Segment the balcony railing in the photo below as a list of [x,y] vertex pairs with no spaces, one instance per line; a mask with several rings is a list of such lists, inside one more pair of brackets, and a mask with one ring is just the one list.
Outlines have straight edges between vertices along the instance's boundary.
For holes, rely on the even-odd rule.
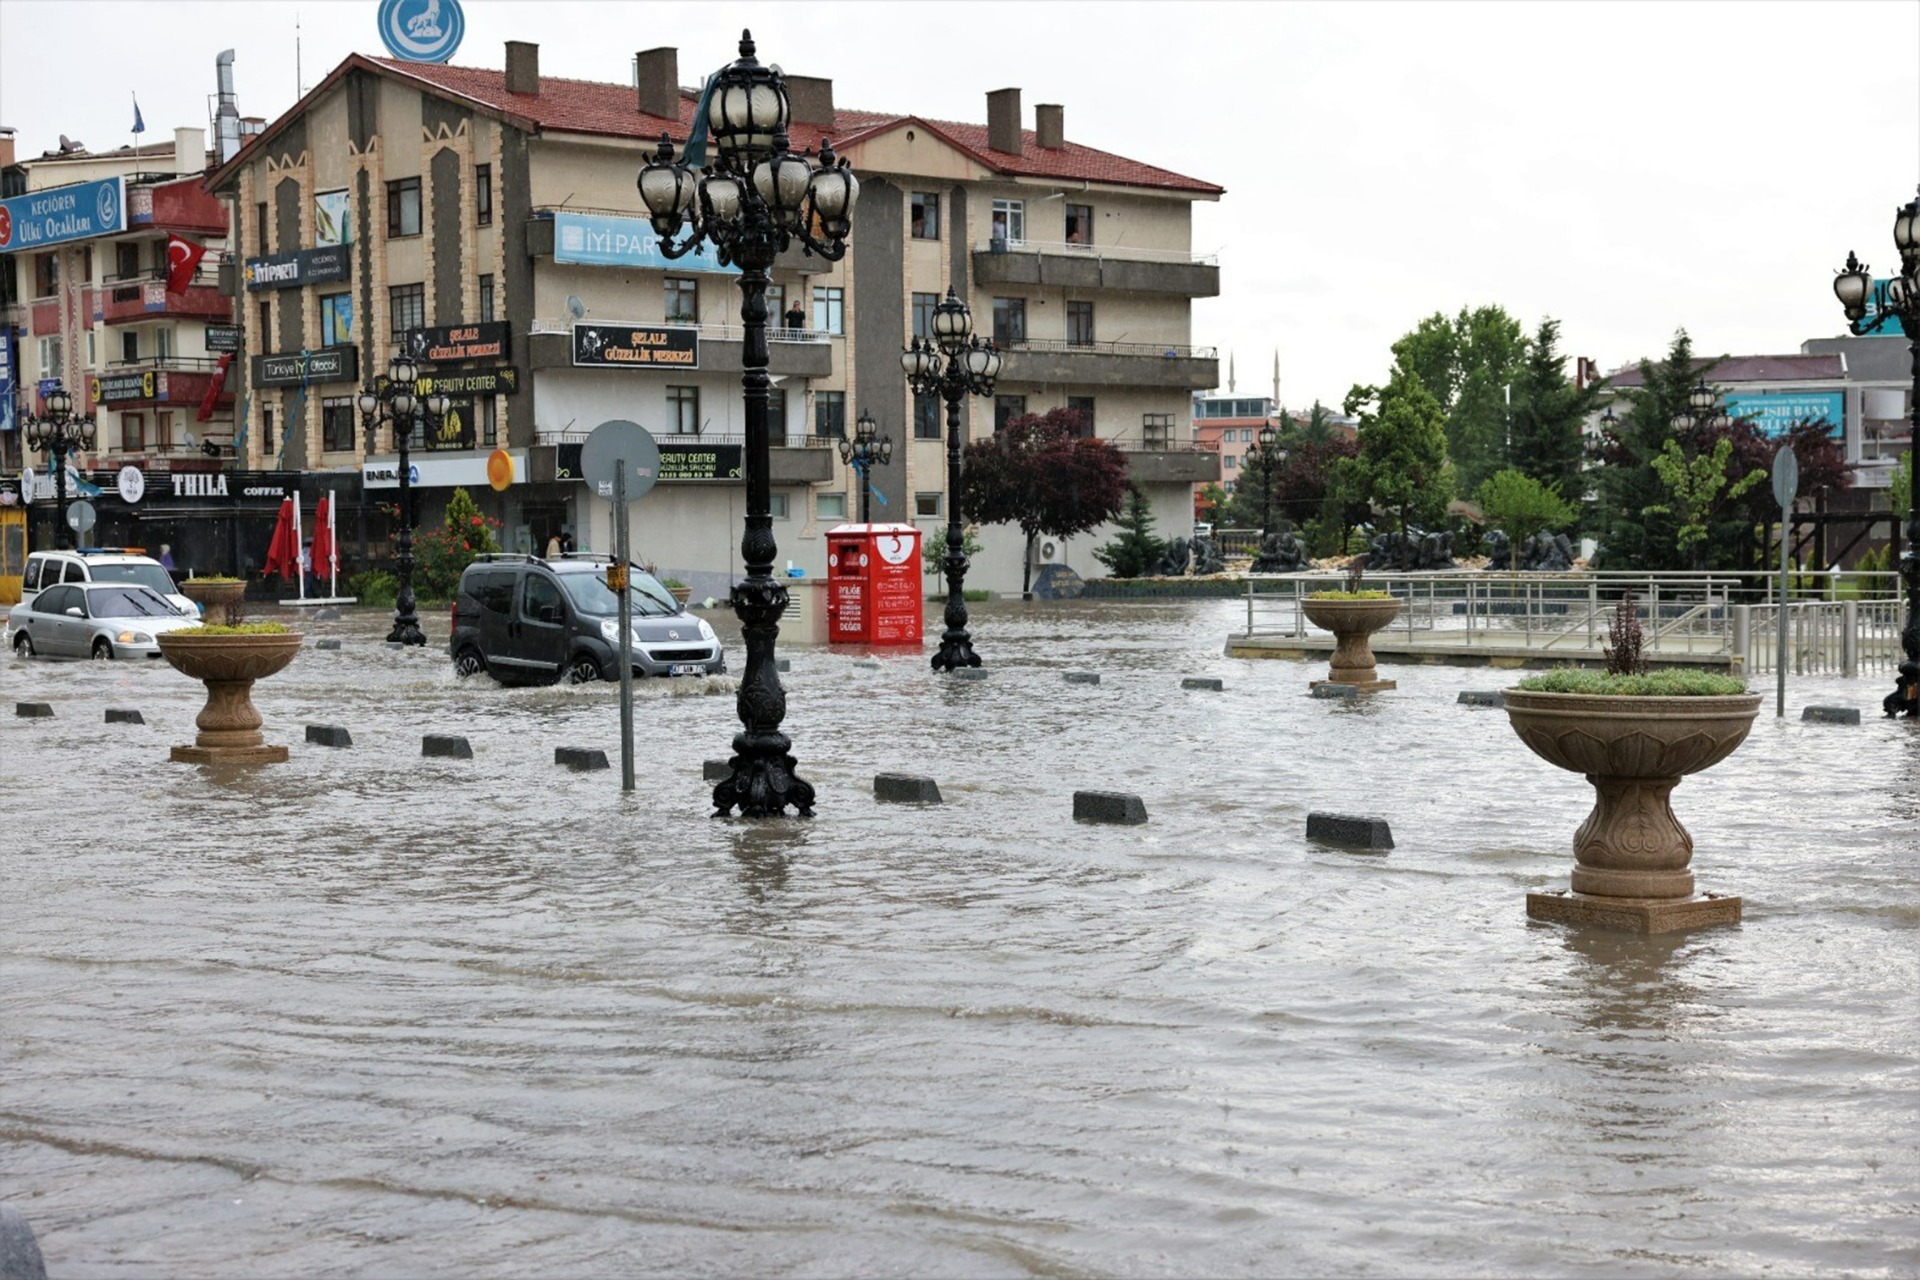
[[[665,445],[745,445],[745,433],[706,431],[695,433],[675,433],[662,431],[654,433],[655,442]],[[844,436],[838,435],[806,433],[783,433],[775,428],[771,441],[772,447],[798,449],[833,449]],[[541,432],[538,444],[565,444],[584,443],[590,433],[586,431]]]
[[[711,341],[744,342],[745,326],[730,324],[711,324],[673,320],[649,321],[594,320],[590,318],[581,323],[612,325],[629,324],[637,328],[657,326],[694,329],[700,338]],[[769,323],[767,335],[770,342],[780,343],[825,344],[838,335],[822,330],[807,328],[792,329]],[[529,334],[570,334],[573,322],[569,320],[535,318],[530,325]]]
[[168,292],[163,281],[144,280],[140,282],[114,285],[103,289],[102,319],[109,324],[168,318],[193,318],[226,321],[232,317],[232,300],[221,293],[216,284],[196,283],[180,294]]
[[1199,255],[1187,250],[1146,248],[1107,244],[992,239],[975,243],[974,252],[994,254],[1058,254],[1127,261],[1214,266],[1218,265],[1218,255]]
[[1217,348],[1165,343],[1111,342],[1079,342],[1049,339],[1023,339],[1003,338],[996,335],[994,341],[1002,350],[1081,354],[1156,357],[1175,359],[1217,359]]

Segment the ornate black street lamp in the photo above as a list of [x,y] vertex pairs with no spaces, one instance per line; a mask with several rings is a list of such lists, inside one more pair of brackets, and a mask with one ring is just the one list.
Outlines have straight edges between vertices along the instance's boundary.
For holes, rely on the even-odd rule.
[[[844,256],[858,191],[857,178],[824,142],[817,163],[790,149],[788,92],[780,72],[757,61],[750,32],[742,32],[738,60],[714,75],[701,98],[683,161],[666,135],[636,181],[665,258],[679,258],[707,240],[722,263],[740,268],[747,504],[741,548],[747,576],[733,587],[731,603],[743,626],[747,656],[735,706],[744,729],[734,737],[729,776],[712,789],[717,817],[737,806],[744,817],[781,816],[789,805],[810,817],[815,790],[796,775],[789,739],[780,732],[787,701],[776,671],[775,642],[789,592],[771,573],[777,549],[772,531],[769,465],[767,301],[768,273],[778,254],[797,241],[806,253],[836,261]],[[716,155],[707,156],[709,135]]]
[[54,475],[58,510],[54,545],[63,549],[69,546],[67,515],[68,497],[66,482],[67,460],[71,454],[93,451],[98,427],[92,418],[72,416],[72,396],[57,382],[45,396],[45,416],[29,416],[24,423],[28,448],[47,452]]
[[855,467],[860,477],[859,519],[862,524],[870,523],[870,502],[871,496],[870,469],[874,464],[885,465],[890,461],[893,445],[891,436],[879,436],[876,440],[877,422],[864,410],[856,422],[856,433],[853,441],[841,440],[838,447],[843,463]]
[[963,551],[961,496],[963,434],[960,404],[966,395],[992,396],[1002,357],[993,344],[973,333],[970,310],[950,286],[945,298],[933,307],[931,340],[915,337],[900,359],[912,392],[916,397],[938,393],[947,403],[948,507],[947,553],[944,564],[949,589],[944,614],[946,629],[931,665],[937,672],[981,665],[981,659],[975,654],[968,631],[963,586],[968,561]]
[[[1271,508],[1275,477],[1273,469],[1276,458],[1277,431],[1269,421],[1263,424],[1258,431],[1258,442],[1262,457],[1262,526],[1261,531],[1263,539],[1273,532]],[[1286,456],[1284,452],[1279,452],[1278,457],[1283,464]]]
[[1703,430],[1727,426],[1730,419],[1722,412],[1719,394],[1703,380],[1688,392],[1688,406],[1671,419],[1671,425],[1676,432],[1684,432],[1696,429]]
[[1895,691],[1882,701],[1885,714],[1920,717],[1920,196],[1896,211],[1893,235],[1902,268],[1880,292],[1873,289],[1869,269],[1851,253],[1833,285],[1855,336],[1877,331],[1886,321],[1897,320],[1910,345],[1911,369],[1909,462],[1912,480],[1909,498],[1911,505],[1905,531],[1906,544],[1899,565],[1906,592],[1907,614],[1902,636],[1904,654]]
[[394,623],[387,640],[405,645],[425,645],[425,638],[419,627],[413,585],[412,539],[414,520],[409,453],[413,432],[421,427],[436,431],[450,408],[449,398],[443,394],[419,395],[416,387],[417,369],[411,357],[399,352],[391,358],[384,386],[364,388],[356,402],[365,426],[367,454],[375,453],[377,428],[383,423],[390,424],[398,459],[399,525],[396,564],[398,583]]

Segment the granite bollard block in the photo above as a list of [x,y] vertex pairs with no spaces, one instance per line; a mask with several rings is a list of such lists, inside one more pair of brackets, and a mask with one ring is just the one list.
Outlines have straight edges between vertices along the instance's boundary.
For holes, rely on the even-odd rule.
[[1093,671],[1067,671],[1064,676],[1065,682],[1070,683],[1092,685],[1099,685],[1101,681],[1100,673]]
[[791,663],[789,659],[781,658],[777,658],[775,664],[776,672],[781,673],[788,673],[791,669]]
[[1319,682],[1311,686],[1310,697],[1322,699],[1357,699],[1360,691],[1355,685],[1326,682]]
[[321,651],[338,651],[342,649],[342,641],[337,638],[326,638],[316,641],[315,649]]
[[0,1280],[46,1280],[47,1275],[43,1256],[30,1225],[22,1214],[11,1205],[0,1203]]
[[987,669],[980,667],[961,667],[954,669],[950,674],[957,680],[977,681],[986,680],[988,676]]
[[730,760],[726,758],[704,760],[703,765],[703,780],[716,782],[726,780],[732,773]]
[[884,664],[876,660],[867,659],[854,662],[853,666],[855,670],[878,671],[884,669]]
[[336,608],[329,606],[318,609],[314,615],[314,621],[327,622],[340,621],[342,617],[340,611]]
[[1144,802],[1139,796],[1127,793],[1099,791],[1075,791],[1073,801],[1073,815],[1076,820],[1100,823],[1135,825],[1147,822],[1148,817]]
[[51,704],[44,702],[16,702],[16,716],[22,718],[52,718],[54,714]]
[[468,739],[463,736],[453,735],[430,735],[423,735],[423,757],[430,757],[456,759],[473,759],[473,753]]
[[1802,718],[1804,722],[1856,725],[1861,724],[1861,715],[1858,708],[1829,706],[1808,706],[1803,709]]
[[105,712],[105,723],[145,724],[142,713],[138,709],[116,708],[108,708]]
[[555,764],[565,766],[577,772],[604,770],[611,768],[605,750],[579,747],[555,747],[554,756]]
[[322,725],[308,725],[305,729],[305,741],[309,743],[339,748],[347,748],[353,746],[349,731],[345,727]]
[[1499,691],[1460,691],[1457,700],[1458,704],[1467,706],[1500,708],[1504,706],[1503,694]]
[[874,777],[874,794],[876,801],[888,803],[915,803],[938,804],[943,802],[935,778],[895,773],[882,773]]
[[1185,690],[1224,691],[1224,679],[1213,677],[1184,677],[1180,686]]
[[1306,835],[1310,840],[1350,847],[1372,850],[1391,850],[1394,844],[1389,825],[1385,819],[1376,817],[1310,812],[1308,816]]

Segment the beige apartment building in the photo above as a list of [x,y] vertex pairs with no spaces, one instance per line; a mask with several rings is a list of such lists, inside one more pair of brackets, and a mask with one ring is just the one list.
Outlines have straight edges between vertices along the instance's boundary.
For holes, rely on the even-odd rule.
[[[658,48],[631,58],[627,85],[544,75],[535,44],[509,42],[504,72],[351,56],[207,180],[232,209],[241,269],[233,282],[244,357],[236,416],[237,465],[256,472],[297,470],[337,479],[343,504],[391,502],[398,456],[384,428],[368,448],[351,399],[404,344],[455,407],[439,430],[410,443],[421,520],[430,521],[460,485],[503,521],[509,548],[539,550],[551,534],[571,530],[582,548],[610,548],[612,511],[578,477],[579,444],[603,420],[637,420],[663,443],[662,482],[629,513],[638,556],[716,596],[738,572],[743,507],[740,301],[734,273],[706,251],[666,260],[645,219],[634,180],[662,133],[684,143],[698,91],[682,86],[677,52]],[[912,403],[898,355],[949,286],[968,299],[978,327],[1007,350],[997,398],[968,405],[974,438],[1013,414],[1073,406],[1124,449],[1165,530],[1191,521],[1191,484],[1217,477],[1216,455],[1192,449],[1191,394],[1218,382],[1215,353],[1191,346],[1191,300],[1218,294],[1218,266],[1191,253],[1191,206],[1221,188],[1066,141],[1063,108],[1043,105],[1025,129],[1017,89],[989,93],[985,126],[836,107],[831,80],[790,74],[796,149],[831,140],[863,182],[849,254],[837,264],[790,251],[772,271],[773,493],[779,556],[815,575],[825,572],[825,531],[858,512],[858,487],[834,447],[865,411],[896,441],[891,463],[873,471],[874,517],[944,530],[947,508],[943,405]],[[1016,533],[991,530],[968,584],[1016,589],[1024,550]],[[675,362],[642,364],[617,358],[637,330],[677,353]],[[486,459],[497,448],[514,458],[516,483],[499,495],[486,488]],[[1083,574],[1098,574],[1096,534],[1059,553]]]

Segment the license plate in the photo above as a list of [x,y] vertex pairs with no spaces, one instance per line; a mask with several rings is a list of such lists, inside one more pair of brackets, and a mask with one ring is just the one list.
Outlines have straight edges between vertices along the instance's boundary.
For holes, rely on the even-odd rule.
[[668,675],[673,676],[696,676],[704,674],[704,666],[700,664],[674,664],[669,667]]

